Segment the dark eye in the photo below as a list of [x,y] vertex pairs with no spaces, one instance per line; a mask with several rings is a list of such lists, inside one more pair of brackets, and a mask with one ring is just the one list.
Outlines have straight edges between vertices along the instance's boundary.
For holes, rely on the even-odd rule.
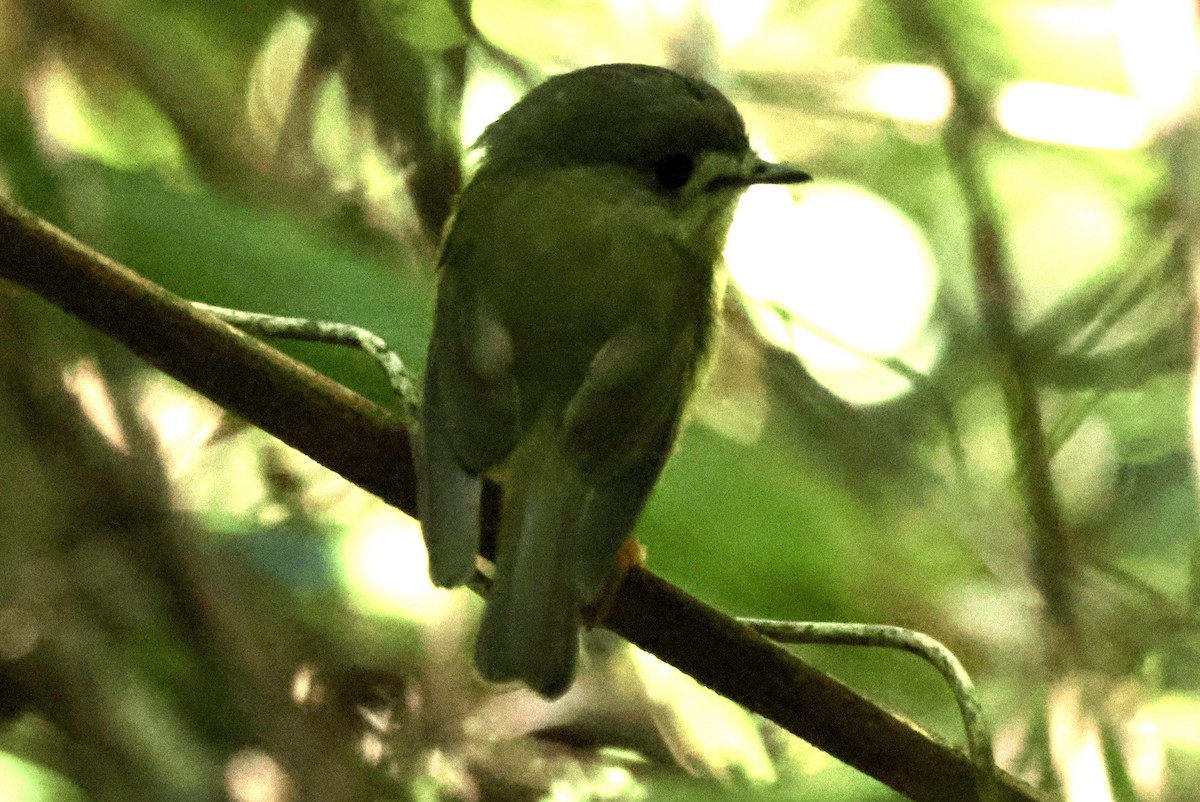
[[656,180],[659,186],[664,189],[673,192],[682,188],[691,177],[694,170],[694,161],[691,155],[681,153],[670,155],[656,162],[653,167]]

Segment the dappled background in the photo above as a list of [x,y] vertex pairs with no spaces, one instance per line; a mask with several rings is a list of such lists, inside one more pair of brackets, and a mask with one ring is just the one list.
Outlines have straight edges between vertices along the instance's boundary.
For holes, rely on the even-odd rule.
[[[729,613],[786,619],[859,621],[913,626],[946,642],[978,680],[1003,767],[1071,801],[1193,801],[1200,781],[1200,559],[1189,407],[1197,230],[1196,9],[1184,0],[1081,0],[905,3],[880,0],[295,0],[0,0],[0,191],[176,293],[206,303],[360,323],[384,336],[419,376],[430,326],[437,240],[483,127],[543,76],[609,60],[660,63],[711,80],[737,102],[761,153],[805,166],[818,180],[801,188],[753,187],[740,207],[726,252],[734,283],[719,360],[638,529],[652,569]],[[487,687],[472,674],[469,657],[479,600],[429,586],[417,524],[141,363],[117,345],[27,294],[0,284],[0,800],[318,800],[896,799],[896,794],[716,696],[610,635],[589,636],[579,685],[554,705],[519,689]],[[962,739],[954,701],[934,672],[910,656],[873,650],[804,647],[805,658],[952,743]],[[387,407],[401,407],[365,356],[324,346],[283,344],[284,349]]]

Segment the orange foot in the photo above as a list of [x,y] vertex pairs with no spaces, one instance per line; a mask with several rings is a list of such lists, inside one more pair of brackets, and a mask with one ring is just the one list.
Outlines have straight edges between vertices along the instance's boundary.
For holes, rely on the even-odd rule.
[[623,543],[617,553],[614,567],[598,597],[581,609],[584,625],[590,629],[603,624],[615,601],[617,595],[626,575],[631,568],[645,566],[647,552],[645,548],[632,534]]

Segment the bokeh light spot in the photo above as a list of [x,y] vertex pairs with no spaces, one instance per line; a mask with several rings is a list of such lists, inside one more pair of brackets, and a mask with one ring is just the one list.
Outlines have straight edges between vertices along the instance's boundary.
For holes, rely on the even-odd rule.
[[1198,35],[1195,3],[1187,0],[1157,0],[1153,3],[1142,0],[1116,0],[1113,7],[1116,30],[1128,79],[1137,95],[1147,106],[1156,123],[1170,123],[1187,109],[1194,93],[1197,68],[1200,64],[1200,39]]
[[483,132],[485,128],[515,103],[520,95],[513,86],[494,72],[483,70],[472,70],[465,89],[460,122],[461,141],[467,145],[473,144]]
[[1031,81],[1013,83],[1003,90],[996,102],[995,114],[1001,127],[1013,136],[1042,142],[1108,150],[1130,150],[1144,145],[1153,133],[1148,107],[1139,99],[1092,89]]
[[427,558],[418,522],[389,508],[365,518],[344,537],[341,546],[342,565],[355,602],[368,611],[380,614],[422,618],[429,616],[435,607],[448,602],[452,592],[435,588],[428,579]]
[[944,71],[932,66],[916,64],[884,64],[869,69],[859,87],[862,105],[881,115],[900,120],[924,124],[935,124],[946,120],[953,103],[953,89]]
[[863,189],[847,185],[815,185],[804,189],[803,201],[796,205],[784,187],[752,187],[739,207],[725,254],[734,280],[749,298],[751,316],[763,337],[796,353],[817,380],[848,401],[864,404],[883,402],[910,389],[910,380],[880,361],[895,357],[919,372],[932,366],[940,350],[940,338],[928,326],[938,283],[932,254],[920,230],[893,206]]

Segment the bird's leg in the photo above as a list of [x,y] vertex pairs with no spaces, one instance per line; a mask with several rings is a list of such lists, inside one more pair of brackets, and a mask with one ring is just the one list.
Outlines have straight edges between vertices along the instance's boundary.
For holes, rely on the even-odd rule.
[[617,552],[614,567],[597,598],[583,607],[581,613],[584,624],[588,629],[603,625],[628,572],[635,567],[645,566],[647,552],[645,547],[631,534],[626,538]]

